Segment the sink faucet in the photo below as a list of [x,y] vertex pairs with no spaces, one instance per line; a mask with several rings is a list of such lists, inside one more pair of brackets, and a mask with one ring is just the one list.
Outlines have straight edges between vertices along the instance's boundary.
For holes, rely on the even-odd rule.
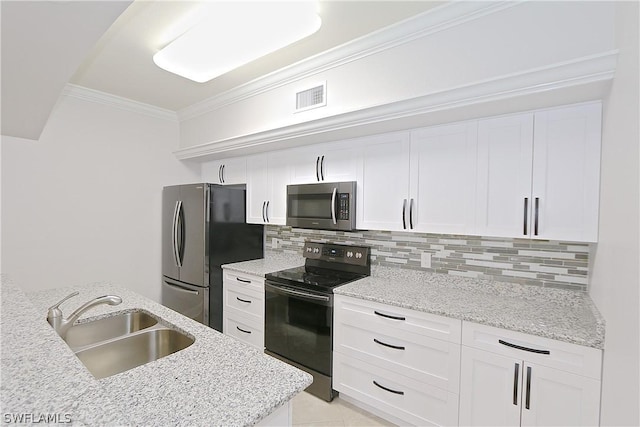
[[114,295],[107,295],[96,298],[87,302],[77,309],[65,320],[59,305],[67,300],[79,294],[77,291],[70,294],[48,309],[47,320],[58,334],[64,339],[67,332],[78,318],[85,312],[95,306],[102,304],[117,305],[122,303],[122,298]]

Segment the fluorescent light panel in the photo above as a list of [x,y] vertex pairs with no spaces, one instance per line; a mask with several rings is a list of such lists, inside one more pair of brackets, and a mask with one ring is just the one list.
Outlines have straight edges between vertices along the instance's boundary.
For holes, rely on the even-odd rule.
[[203,83],[261,57],[304,38],[316,32],[321,27],[321,19],[317,14],[317,1],[251,2],[238,1],[230,2],[217,2],[205,3],[200,21],[153,56],[155,64],[168,71],[197,82]]

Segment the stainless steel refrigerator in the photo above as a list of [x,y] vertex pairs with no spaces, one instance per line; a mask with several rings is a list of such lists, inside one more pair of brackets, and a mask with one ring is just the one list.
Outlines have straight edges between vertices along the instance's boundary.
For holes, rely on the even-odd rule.
[[255,259],[263,257],[263,225],[246,224],[246,191],[242,188],[202,183],[164,187],[162,198],[163,207],[162,218],[162,264],[163,272],[162,295],[162,304],[168,307],[217,330],[222,331],[222,264]]

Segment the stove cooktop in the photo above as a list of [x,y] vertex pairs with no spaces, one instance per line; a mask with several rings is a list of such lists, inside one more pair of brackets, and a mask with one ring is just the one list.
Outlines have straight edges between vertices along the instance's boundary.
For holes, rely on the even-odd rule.
[[340,271],[305,266],[301,266],[268,274],[265,276],[267,280],[272,281],[277,283],[324,293],[332,293],[332,289],[350,282],[356,280],[366,277],[366,275]]
[[304,266],[278,271],[265,275],[266,280],[276,284],[328,294],[332,293],[334,288],[370,275],[369,247],[364,247],[306,241],[303,250],[303,255],[306,259]]

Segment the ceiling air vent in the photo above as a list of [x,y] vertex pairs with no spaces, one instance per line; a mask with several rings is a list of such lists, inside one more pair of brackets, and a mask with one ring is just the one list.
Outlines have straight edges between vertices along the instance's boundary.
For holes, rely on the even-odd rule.
[[322,83],[296,93],[296,112],[304,111],[310,109],[320,107],[326,105],[326,82]]

